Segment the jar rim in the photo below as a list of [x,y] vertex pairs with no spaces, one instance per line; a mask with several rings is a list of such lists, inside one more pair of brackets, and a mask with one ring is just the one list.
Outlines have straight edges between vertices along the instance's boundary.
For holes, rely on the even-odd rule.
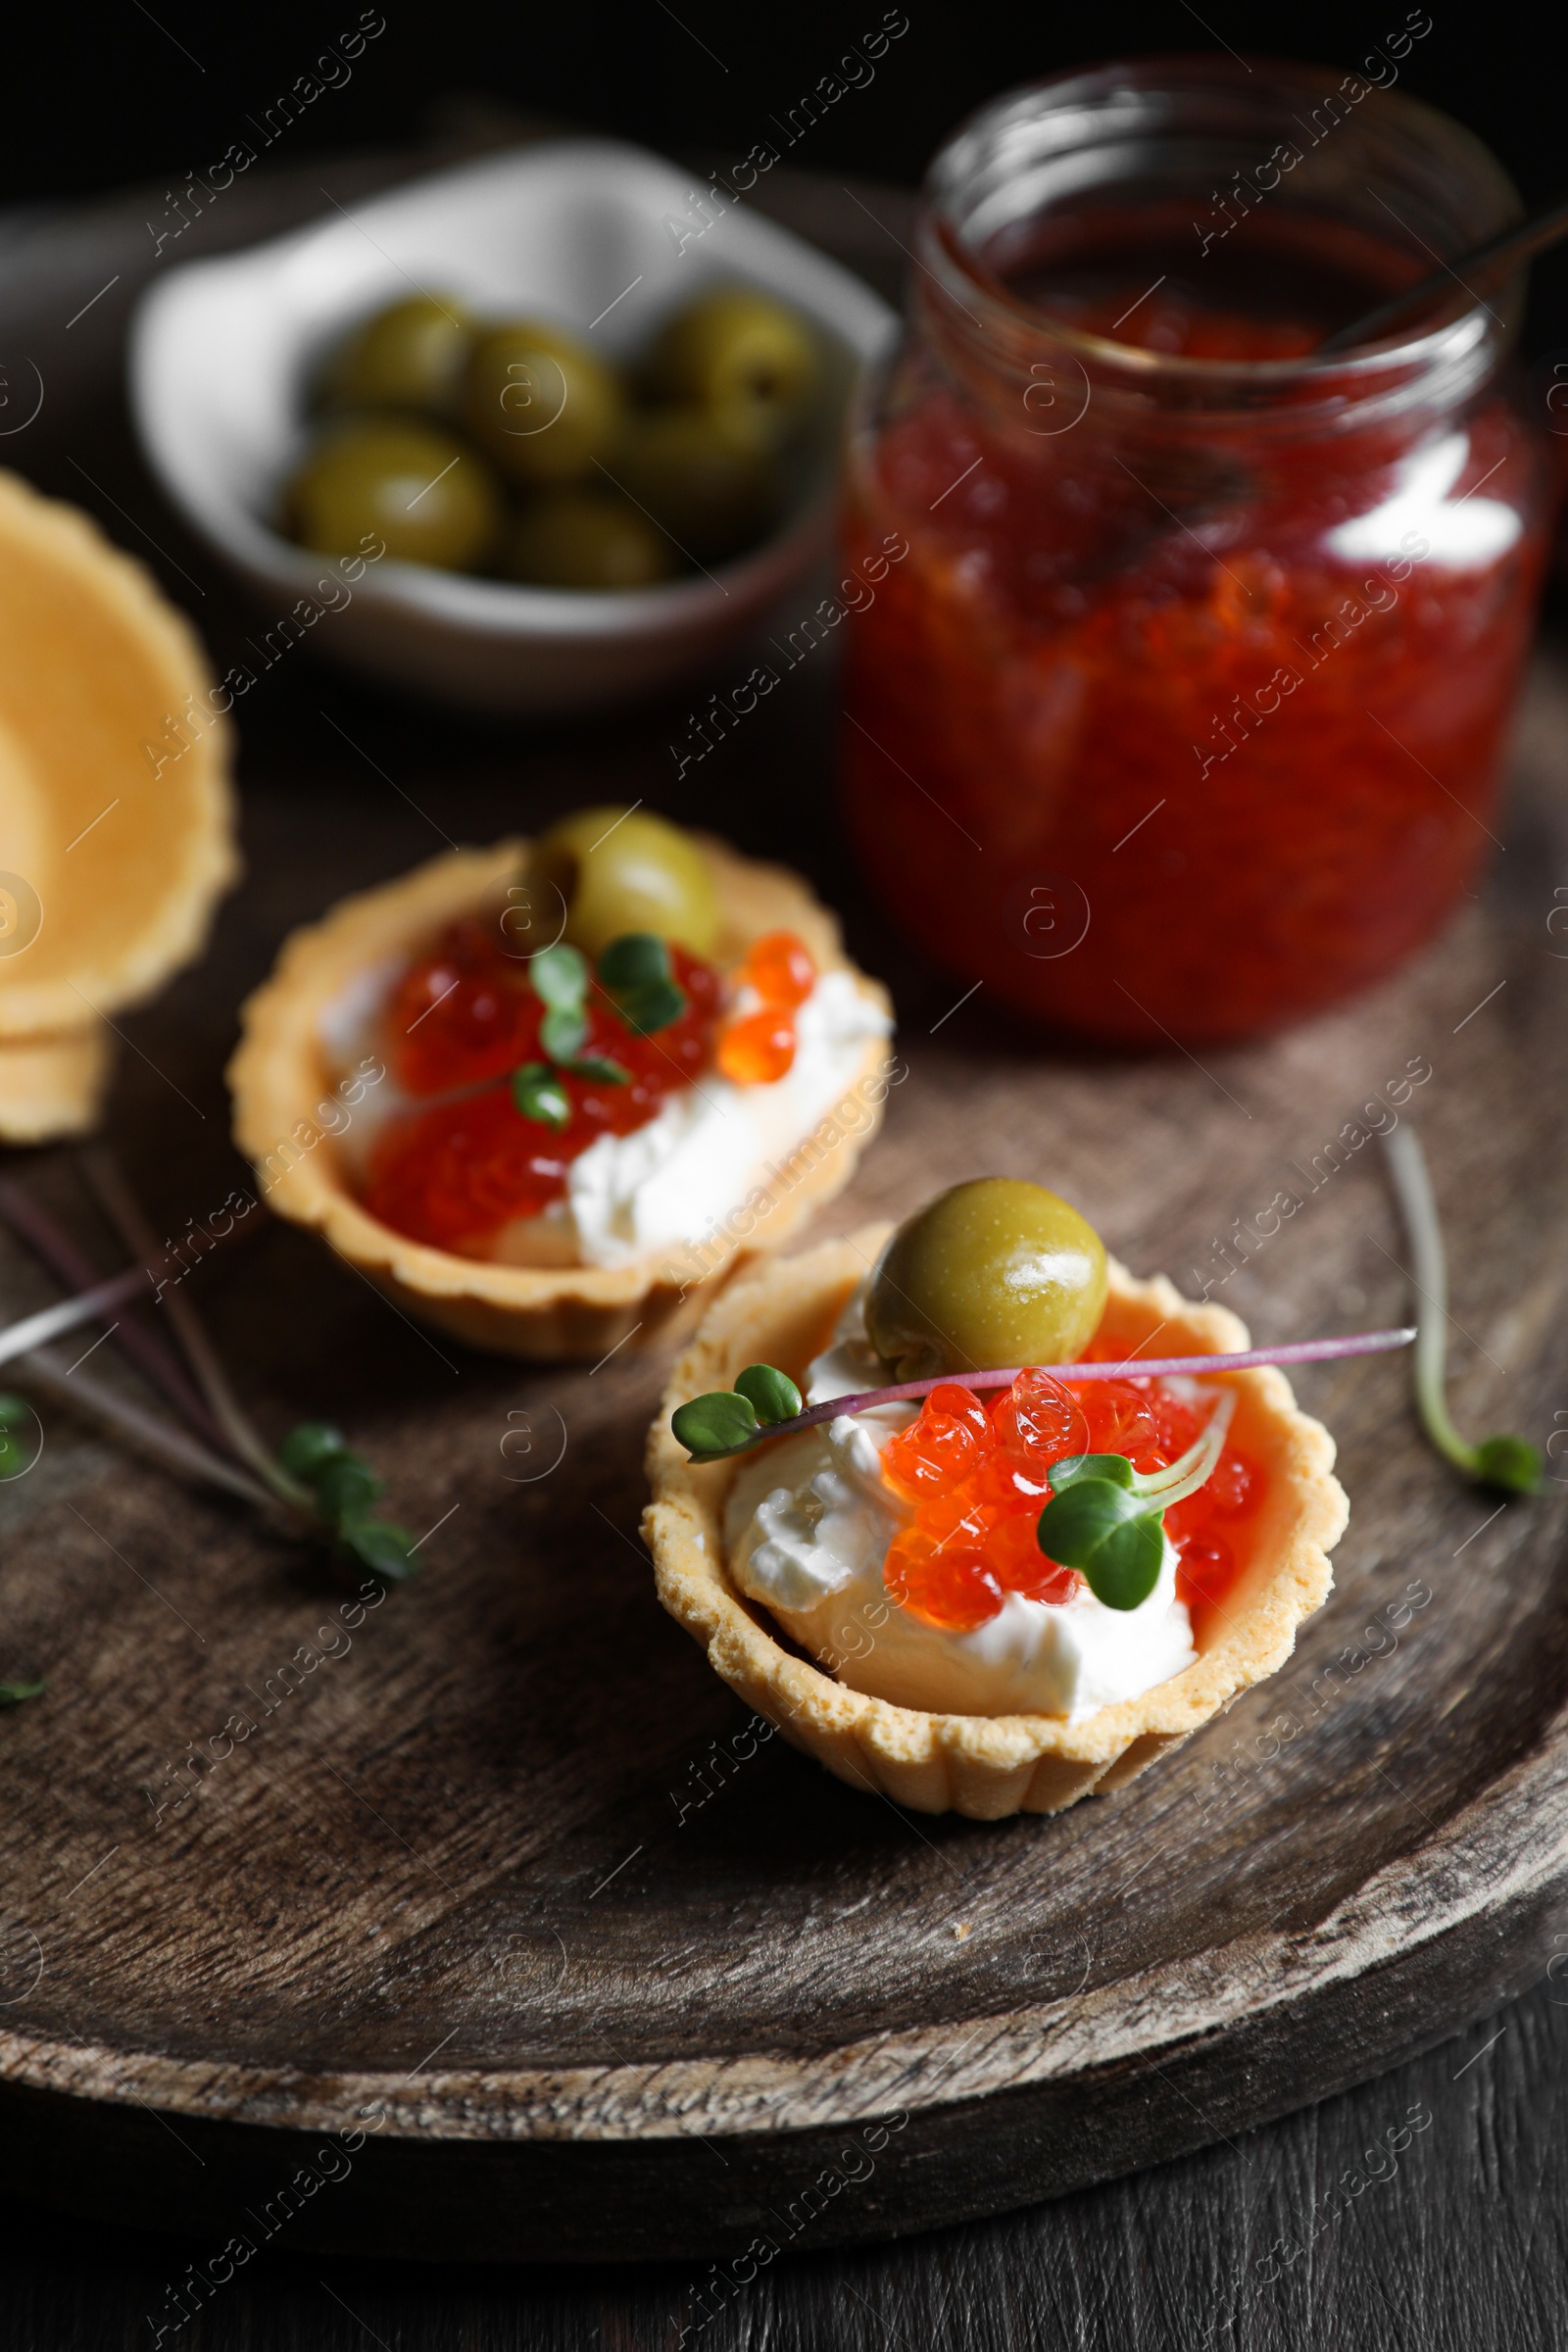
[[[1052,317],[1027,302],[988,269],[966,239],[959,208],[990,169],[992,196],[1006,183],[994,176],[999,156],[1023,148],[1029,131],[1062,123],[1054,156],[1065,164],[1094,146],[1093,136],[1072,140],[1071,123],[1125,137],[1138,107],[1149,117],[1144,135],[1168,133],[1182,102],[1252,103],[1260,115],[1270,99],[1292,98],[1318,107],[1363,77],[1292,61],[1177,53],[1065,71],[1004,91],[966,117],[939,149],[928,171],[914,231],[914,260],[945,300],[973,323],[983,339],[1018,347],[1023,338],[1061,347],[1071,362],[1135,392],[1179,387],[1186,399],[1209,389],[1220,407],[1273,393],[1321,392],[1338,407],[1348,399],[1364,417],[1368,394],[1381,379],[1406,390],[1412,379],[1484,372],[1518,330],[1524,278],[1521,269],[1487,302],[1474,295],[1456,313],[1362,346],[1276,359],[1216,359],[1152,351]],[[1451,210],[1466,209],[1465,246],[1511,224],[1525,210],[1512,180],[1481,139],[1440,110],[1388,85],[1364,82],[1357,117],[1386,140],[1436,167]],[[1049,177],[1052,151],[1030,157],[1037,183]],[[1048,217],[1050,204],[1025,205],[1017,218]],[[1410,230],[1436,263],[1444,258]]]

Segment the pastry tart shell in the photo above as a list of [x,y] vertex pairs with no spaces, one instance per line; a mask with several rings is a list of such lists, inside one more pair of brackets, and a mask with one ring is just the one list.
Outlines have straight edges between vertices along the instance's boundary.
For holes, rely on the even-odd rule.
[[[917,1811],[995,1819],[1022,1812],[1049,1813],[1124,1786],[1292,1655],[1298,1626],[1322,1604],[1333,1584],[1328,1551],[1345,1528],[1349,1506],[1333,1471],[1334,1444],[1325,1428],[1299,1411],[1283,1372],[1266,1366],[1222,1376],[1238,1393],[1234,1433],[1268,1473],[1266,1499],[1251,1526],[1251,1554],[1224,1602],[1194,1606],[1195,1664],[1142,1694],[1070,1723],[1064,1716],[942,1714],[907,1708],[858,1692],[817,1668],[781,1636],[764,1609],[740,1593],[727,1573],[721,1522],[737,1460],[693,1467],[669,1428],[669,1413],[689,1396],[726,1387],[749,1362],[770,1362],[800,1377],[892,1229],[883,1224],[744,1274],[713,1303],[674,1370],[648,1446],[653,1498],[642,1521],[662,1604],[704,1647],[716,1673],[794,1743],[845,1782]],[[1162,1353],[1233,1352],[1249,1346],[1247,1330],[1229,1310],[1187,1302],[1164,1277],[1139,1283],[1112,1259],[1103,1331],[1131,1350],[1159,1329]]]
[[[835,1108],[736,1213],[712,1243],[668,1245],[618,1267],[528,1267],[472,1259],[408,1239],[370,1216],[355,1196],[314,1113],[334,1083],[319,1032],[322,1012],[361,972],[416,950],[444,925],[501,892],[521,870],[528,844],[515,838],[483,850],[454,850],[395,881],[349,899],[287,941],[272,974],[242,1009],[242,1041],[229,1065],[236,1144],[255,1166],[263,1200],[277,1213],[311,1229],[405,1310],[479,1348],[531,1360],[596,1359],[634,1336],[638,1346],[688,1327],[741,1260],[778,1248],[848,1182],[862,1148],[878,1128],[886,1088],[887,1039],[872,1037]],[[782,868],[746,859],[711,837],[700,837],[712,865],[726,923],[715,954],[726,965],[738,960],[752,941],[772,929],[787,928],[804,939],[820,970],[850,970],[862,994],[886,1012],[886,992],[848,962],[835,920],[797,876]]]
[[100,1020],[85,1028],[31,1038],[0,1038],[0,1141],[25,1146],[88,1132],[96,1123],[100,1100],[112,1062],[112,1036],[107,1024]]
[[217,899],[239,875],[229,776],[231,685],[216,685],[198,638],[140,564],[112,546],[87,516],[0,471],[0,1041],[79,1039],[58,1115],[47,1115],[48,1076],[33,1091],[37,1134],[74,1131],[83,1073],[106,1068],[100,1018],[147,999],[204,949]]

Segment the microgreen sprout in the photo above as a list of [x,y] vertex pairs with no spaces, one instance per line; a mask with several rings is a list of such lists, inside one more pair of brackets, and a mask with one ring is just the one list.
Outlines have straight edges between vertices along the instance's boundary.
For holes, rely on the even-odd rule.
[[707,1463],[746,1449],[779,1424],[795,1420],[803,1411],[802,1394],[788,1375],[769,1365],[755,1364],[743,1370],[731,1391],[706,1393],[675,1409],[671,1423],[673,1434],[687,1447],[693,1463]]
[[1201,1436],[1178,1460],[1155,1472],[1139,1473],[1124,1454],[1089,1454],[1067,1457],[1051,1465],[1048,1474],[1053,1493],[1038,1521],[1037,1540],[1047,1557],[1082,1573],[1098,1600],[1117,1610],[1134,1609],[1147,1599],[1158,1581],[1164,1554],[1163,1511],[1199,1491],[1218,1464],[1235,1405],[1234,1391],[1223,1395]]
[[[170,1292],[166,1309],[215,1430],[237,1462],[236,1469],[171,1431],[162,1439],[167,1456],[239,1494],[282,1522],[291,1534],[329,1541],[339,1559],[355,1559],[385,1583],[401,1583],[414,1574],[414,1541],[407,1530],[372,1514],[370,1505],[381,1494],[381,1481],[329,1421],[300,1421],[274,1451],[240,1402],[188,1294]],[[158,1256],[158,1242],[120,1168],[109,1152],[88,1152],[81,1165],[110,1219],[144,1264]]]
[[32,1409],[24,1397],[14,1393],[0,1394],[0,1481],[8,1481],[24,1474],[33,1459],[23,1441],[22,1435],[33,1418]]
[[[592,976],[586,959],[577,949],[560,942],[534,956],[529,965],[530,984],[545,1008],[537,1032],[543,1058],[529,1061],[513,1073],[513,1099],[521,1116],[561,1132],[570,1123],[574,1105],[562,1076],[572,1075],[602,1084],[629,1084],[630,1072],[610,1055],[584,1053],[588,1032],[588,995]],[[627,935],[627,940],[612,942],[601,959],[601,985],[605,960],[626,944],[638,945],[644,935]],[[654,941],[662,958],[663,975],[668,976],[668,958],[662,941]],[[684,1009],[685,998],[676,988],[677,1011]],[[606,985],[606,992],[621,1010],[619,1002]],[[631,1025],[660,1027],[660,1021]]]
[[371,1515],[370,1506],[383,1492],[383,1483],[364,1458],[351,1450],[341,1433],[329,1423],[309,1420],[296,1426],[278,1447],[277,1465],[296,1491],[303,1489],[321,1527],[331,1535],[336,1551],[357,1561],[386,1583],[406,1581],[416,1573],[415,1542],[407,1528]]
[[[923,1398],[939,1386],[957,1385],[978,1392],[1010,1386],[1024,1367],[951,1372],[832,1398],[776,1419],[770,1413],[735,1411],[736,1392],[709,1392],[674,1409],[670,1429],[698,1464],[746,1450],[766,1439],[791,1435],[842,1415],[858,1415],[888,1404]],[[1100,1381],[1190,1376],[1204,1377],[1265,1365],[1341,1359],[1406,1347],[1417,1337],[1414,1328],[1407,1327],[1286,1343],[1233,1353],[1064,1363],[1035,1368],[1069,1386]],[[740,1379],[764,1371],[798,1400],[800,1393],[788,1376],[767,1366],[752,1366]]]
[[797,1386],[789,1376],[769,1365],[759,1363],[747,1367],[736,1379],[733,1391],[753,1404],[760,1422],[765,1426],[791,1419],[802,1410],[803,1398]]
[[674,976],[666,941],[653,933],[627,933],[607,944],[599,958],[598,980],[626,1026],[643,1035],[653,1034],[682,1016],[688,1000]]
[[[18,1325],[2,1336],[12,1342],[18,1384],[90,1416],[166,1468],[243,1499],[278,1532],[329,1545],[337,1560],[391,1585],[415,1575],[418,1545],[407,1529],[374,1514],[383,1482],[335,1428],[324,1422],[300,1423],[274,1450],[240,1402],[188,1295],[165,1283],[154,1294],[189,1365],[189,1377],[161,1337],[109,1325],[124,1351],[182,1413],[187,1429],[152,1412],[122,1389],[57,1357],[32,1335],[17,1346]],[[123,1286],[97,1282],[89,1261],[47,1212],[8,1180],[0,1186],[0,1211],[64,1280],[78,1282],[78,1296],[62,1303],[109,1323]],[[144,1213],[112,1155],[101,1150],[83,1154],[81,1168],[111,1222],[139,1261],[132,1271],[137,1289],[166,1258]],[[24,1395],[0,1390],[0,1483],[23,1476],[38,1456],[24,1439],[36,1413]],[[41,1695],[47,1686],[40,1680],[0,1680],[0,1710]]]
[[557,944],[535,956],[528,968],[532,989],[546,1008],[540,1023],[539,1038],[545,1054],[553,1061],[567,1062],[580,1051],[586,1036],[586,998],[590,977],[588,964],[580,952],[566,944]]
[[1446,1255],[1435,1198],[1420,1142],[1408,1126],[1399,1126],[1384,1136],[1395,1194],[1406,1228],[1413,1264],[1411,1279],[1419,1297],[1412,1379],[1418,1415],[1429,1441],[1449,1462],[1479,1484],[1506,1493],[1529,1494],[1539,1491],[1543,1474],[1542,1456],[1534,1446],[1516,1435],[1499,1433],[1473,1444],[1461,1436],[1448,1413],[1446,1393],[1447,1298]]
[[522,1065],[513,1074],[512,1089],[515,1107],[523,1117],[559,1130],[564,1129],[572,1115],[571,1100],[557,1074],[546,1061],[535,1060]]

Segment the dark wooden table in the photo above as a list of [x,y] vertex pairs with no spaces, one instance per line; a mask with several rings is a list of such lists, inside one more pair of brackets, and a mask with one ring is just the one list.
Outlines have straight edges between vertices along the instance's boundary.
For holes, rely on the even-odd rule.
[[[1233,2345],[1555,2344],[1563,2338],[1560,2079],[1568,2072],[1568,1971],[1462,2037],[1346,2096],[1158,2170],[1001,2219],[881,2248],[790,2257],[736,2292],[700,2336],[712,2345]],[[692,2315],[707,2266],[635,2267],[612,2272],[404,2268],[277,2252],[257,2257],[168,2341],[197,2347],[381,2344],[387,2347],[608,2345],[615,2352],[699,2340]],[[0,453],[50,489],[85,503],[191,607],[219,656],[246,619],[140,476],[118,401],[118,357],[128,302],[146,270],[139,206],[133,202],[50,225],[0,266],[3,342],[36,357],[50,394],[37,427]],[[210,2240],[183,2242],[172,2204],[166,2237],[105,2230],[12,2206],[0,2263],[0,2343],[38,2347],[153,2344],[189,2261],[212,2254]],[[653,777],[673,711],[653,710],[593,730],[535,735],[523,746],[451,729],[454,765],[491,780],[515,759],[533,785],[570,775],[575,796],[640,761]],[[334,172],[317,167],[247,189],[189,241],[235,244],[318,207],[318,180],[349,195],[392,175],[385,161],[365,158]],[[886,289],[898,258],[832,190],[780,178],[773,205],[864,265]],[[245,760],[272,777],[317,723],[314,675],[280,676],[247,720]],[[804,771],[820,765],[818,719],[802,702],[797,747]],[[65,321],[117,270],[120,281],[67,344]],[[765,766],[782,785],[793,759],[789,732],[771,740]],[[444,722],[410,719],[416,759]],[[890,233],[904,225],[890,195],[877,203]],[[366,741],[389,721],[366,702]],[[185,982],[183,997],[196,1014],[201,985]],[[1386,2144],[1410,2132],[1395,2166]]]
[[[991,2222],[883,2247],[780,2260],[688,2341],[711,2352],[910,2352],[1074,2347],[1086,2352],[1294,2352],[1307,2346],[1370,2352],[1519,2352],[1562,2344],[1568,2288],[1568,1973],[1446,2046],[1345,2096],[1175,2164]],[[258,2258],[168,2342],[185,2352],[675,2352],[705,2272],[685,2265],[592,2271],[402,2267],[268,2253]],[[110,2231],[13,2207],[0,2259],[0,2337],[11,2352],[138,2352],[157,2338],[147,2319],[210,2243]],[[1365,2152],[1408,2120],[1414,2134],[1388,2179],[1371,2180]]]

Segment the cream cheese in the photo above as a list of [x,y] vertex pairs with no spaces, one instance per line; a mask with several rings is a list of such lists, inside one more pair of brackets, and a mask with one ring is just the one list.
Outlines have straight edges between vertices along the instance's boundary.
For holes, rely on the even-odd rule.
[[797,1048],[791,1070],[772,1083],[743,1086],[710,1074],[668,1098],[655,1120],[625,1136],[605,1135],[570,1165],[566,1200],[575,1224],[582,1263],[612,1267],[657,1250],[710,1239],[764,1177],[768,1161],[786,1157],[852,1088],[868,1040],[891,1034],[891,1022],[881,1007],[860,993],[848,971],[822,973],[796,1014]]
[[[878,1455],[896,1427],[906,1425],[917,1407],[903,1405],[835,1418],[742,1463],[729,1497],[724,1538],[732,1575],[742,1591],[767,1607],[798,1642],[848,1686],[895,1703],[935,1712],[981,1714],[1045,1713],[1080,1720],[1102,1707],[1129,1699],[1183,1671],[1196,1657],[1188,1609],[1176,1596],[1177,1554],[1167,1537],[1158,1582],[1145,1602],[1129,1612],[1107,1608],[1083,1586],[1064,1603],[1045,1603],[1009,1592],[991,1621],[967,1634],[937,1628],[890,1599],[883,1582],[883,1560],[907,1509],[882,1477]],[[868,1347],[858,1293],[844,1313],[830,1348],[809,1366],[808,1399],[817,1403],[879,1385],[883,1369]]]
[[[514,1220],[492,1237],[483,1253],[492,1259],[522,1264],[618,1266],[653,1252],[712,1240],[751,1194],[853,1090],[868,1041],[891,1035],[891,1019],[844,970],[822,973],[796,1014],[797,1049],[791,1070],[774,1082],[742,1087],[712,1072],[668,1097],[655,1118],[627,1135],[604,1135],[569,1165],[565,1197],[538,1216]],[[318,1034],[329,1058],[346,1066],[381,1032],[386,1006],[405,966],[396,961],[360,973],[319,1015]],[[428,1105],[406,1097],[390,1079],[377,1093],[374,1115],[358,1122],[344,1155],[352,1173],[363,1167],[373,1134],[389,1118]]]

